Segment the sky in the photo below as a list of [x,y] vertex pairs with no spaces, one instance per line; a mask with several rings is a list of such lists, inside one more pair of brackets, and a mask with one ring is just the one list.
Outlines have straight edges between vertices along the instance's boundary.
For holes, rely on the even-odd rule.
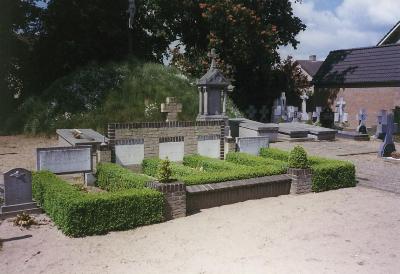
[[361,47],[375,46],[380,40],[400,19],[400,0],[303,0],[302,3],[293,3],[294,14],[302,19],[307,26],[306,30],[300,33],[297,38],[300,42],[296,50],[291,47],[284,47],[279,50],[283,59],[289,54],[298,60],[303,59],[308,59],[309,55],[317,55],[317,60],[324,60],[331,50]]

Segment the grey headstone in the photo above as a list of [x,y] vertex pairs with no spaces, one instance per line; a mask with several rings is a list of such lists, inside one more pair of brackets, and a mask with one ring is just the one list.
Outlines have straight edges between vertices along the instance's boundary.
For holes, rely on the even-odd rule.
[[261,148],[268,148],[269,146],[269,139],[270,138],[262,136],[264,137],[239,137],[236,139],[237,145],[239,152],[243,152],[248,153],[254,155],[258,155]]
[[379,152],[379,156],[384,157],[390,157],[392,152],[396,151],[395,146],[393,140],[394,119],[394,115],[390,113],[390,114],[387,115],[387,132],[383,143],[380,148]]
[[56,174],[68,174],[86,172],[92,172],[92,167],[91,146],[78,146],[76,147],[63,147],[41,148],[37,148],[37,170],[47,170],[52,172]]
[[28,203],[32,202],[32,177],[31,172],[25,169],[20,168],[16,168],[4,173],[4,203],[6,206],[13,205]]
[[4,173],[4,204],[1,208],[0,215],[1,218],[5,218],[13,216],[24,211],[31,213],[39,213],[41,209],[38,209],[36,204],[32,198],[32,177],[31,172],[25,169],[20,168],[16,168]]

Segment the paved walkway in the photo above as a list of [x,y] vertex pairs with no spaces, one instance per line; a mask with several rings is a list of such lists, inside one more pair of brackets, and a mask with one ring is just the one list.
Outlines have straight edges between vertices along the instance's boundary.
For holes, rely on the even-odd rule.
[[385,161],[377,156],[377,153],[381,142],[377,141],[357,141],[338,139],[332,142],[327,141],[315,142],[279,142],[270,145],[273,147],[289,150],[296,145],[300,145],[304,147],[310,155],[322,156],[351,161],[356,165],[356,173],[359,185],[397,193],[400,193],[400,162],[394,163]]

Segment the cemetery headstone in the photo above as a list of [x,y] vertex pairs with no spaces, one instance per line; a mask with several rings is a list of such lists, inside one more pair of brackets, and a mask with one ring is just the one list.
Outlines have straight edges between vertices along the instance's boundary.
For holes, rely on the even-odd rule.
[[266,122],[268,119],[268,114],[270,113],[268,107],[265,105],[264,104],[259,112],[260,114],[260,121],[262,122]]
[[362,134],[367,134],[367,130],[366,125],[367,115],[365,109],[361,109],[359,112],[358,116],[357,114],[357,119],[359,122],[359,126],[357,128],[357,132],[361,133]]
[[161,112],[163,113],[167,113],[167,117],[166,120],[167,122],[172,121],[177,121],[178,113],[182,112],[182,104],[178,103],[175,97],[167,97],[166,99],[166,103],[162,103],[161,106]]
[[345,102],[343,97],[340,97],[339,101],[336,104],[336,111],[334,115],[334,122],[341,123],[346,123],[348,120],[348,113],[345,112],[346,102]]
[[387,132],[384,141],[381,145],[379,152],[379,156],[384,157],[390,157],[392,153],[392,152],[396,151],[393,139],[394,119],[394,117],[392,113],[391,113],[387,115]]
[[1,208],[1,215],[4,216],[11,215],[15,215],[21,212],[25,211],[34,213],[39,210],[36,204],[32,199],[32,177],[31,172],[25,169],[20,168],[16,168],[4,173],[4,204]]
[[260,151],[261,148],[268,148],[269,146],[269,138],[265,136],[262,136],[258,137],[237,137],[236,144],[237,142],[238,151],[248,153],[254,155],[258,155]]
[[381,110],[378,113],[377,118],[377,122],[378,122],[377,127],[376,134],[375,132],[375,137],[383,141],[385,139],[387,128],[387,111],[385,110]]
[[308,121],[309,119],[309,117],[307,111],[307,102],[306,102],[309,98],[310,97],[306,95],[308,94],[303,94],[303,95],[299,97],[302,99],[301,120],[304,121]]
[[255,106],[254,105],[250,105],[246,112],[247,117],[251,120],[255,119],[257,112],[257,110]]
[[331,128],[333,127],[334,123],[334,114],[331,109],[327,108],[325,110],[320,113],[320,122],[322,126],[322,127]]

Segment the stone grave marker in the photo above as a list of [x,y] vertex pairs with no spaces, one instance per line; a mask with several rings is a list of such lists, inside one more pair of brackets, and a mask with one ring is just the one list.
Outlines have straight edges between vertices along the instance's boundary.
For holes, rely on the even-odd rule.
[[375,132],[375,137],[381,140],[384,140],[385,138],[386,133],[387,129],[387,111],[385,110],[381,110],[378,112],[377,119],[377,123],[378,121],[377,127],[376,134]]
[[336,104],[336,111],[334,115],[334,121],[338,123],[344,123],[348,121],[348,113],[345,112],[346,102],[345,102],[343,97],[340,97],[339,101]]
[[166,99],[166,103],[162,103],[161,106],[161,112],[163,113],[167,113],[167,117],[166,120],[167,122],[172,121],[177,121],[178,113],[182,112],[182,104],[178,103],[175,97],[167,97]]
[[392,152],[396,151],[396,150],[393,139],[394,121],[394,115],[391,113],[387,115],[387,132],[383,143],[380,148],[379,152],[379,156],[382,157],[390,157]]
[[310,97],[306,95],[308,94],[303,94],[303,95],[299,97],[302,99],[301,120],[303,121],[307,121],[309,120],[309,116],[307,112],[307,101],[309,98]]
[[255,119],[257,112],[257,110],[255,106],[254,105],[250,105],[248,109],[246,111],[247,117],[251,120]]
[[32,199],[32,177],[31,172],[25,169],[20,168],[16,168],[4,173],[4,204],[1,208],[1,212],[0,216],[3,217],[13,216],[24,211],[31,213],[41,212],[37,207],[36,203]]
[[238,149],[239,152],[243,152],[248,153],[254,155],[258,155],[261,148],[268,148],[269,146],[269,138],[265,136],[262,136],[258,137],[237,137],[236,141]]
[[367,134],[366,122],[367,118],[367,114],[365,110],[366,109],[361,109],[359,112],[358,116],[357,114],[357,119],[359,122],[359,126],[357,128],[357,132],[358,132],[362,134]]

